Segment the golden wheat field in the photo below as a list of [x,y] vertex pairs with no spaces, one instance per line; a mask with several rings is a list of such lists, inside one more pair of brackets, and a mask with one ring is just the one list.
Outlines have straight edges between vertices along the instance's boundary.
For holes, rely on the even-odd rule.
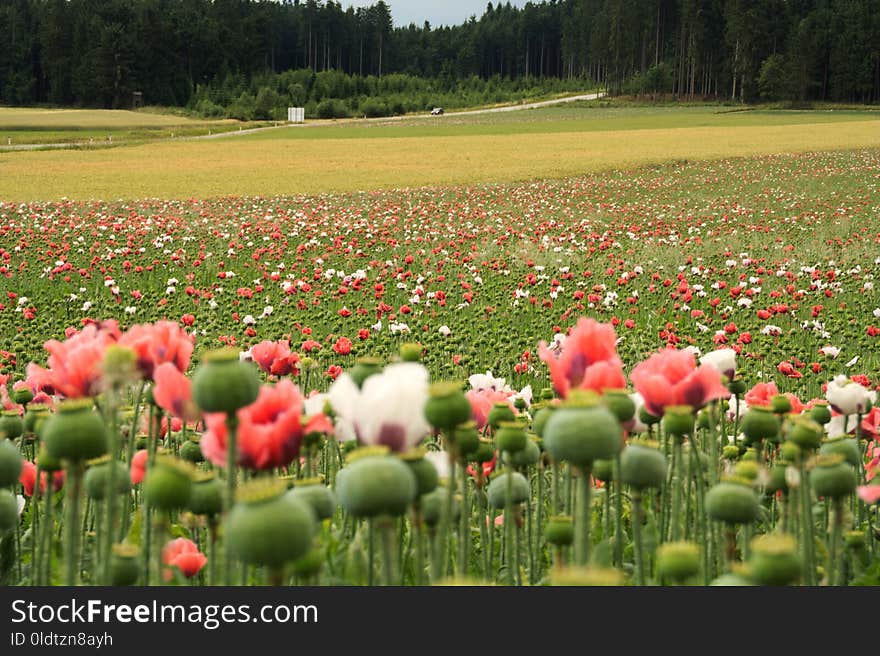
[[487,182],[511,182],[537,178],[558,178],[601,170],[684,159],[702,159],[880,146],[880,120],[867,113],[864,120],[768,125],[721,126],[579,131],[518,132],[514,122],[508,134],[434,134],[385,138],[379,129],[374,137],[344,138],[344,129],[336,129],[330,139],[321,129],[292,138],[271,138],[270,131],[251,137],[238,135],[216,140],[179,140],[97,150],[67,150],[0,153],[0,199],[8,201],[161,197],[168,198],[315,193]]

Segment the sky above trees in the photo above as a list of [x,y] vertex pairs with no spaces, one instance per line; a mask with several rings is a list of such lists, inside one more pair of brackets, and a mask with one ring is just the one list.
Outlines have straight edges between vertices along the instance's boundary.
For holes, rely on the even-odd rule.
[[[466,21],[470,16],[474,15],[478,18],[484,13],[488,0],[385,0],[391,9],[393,20],[395,26],[403,26],[413,23],[421,26],[425,21],[429,21],[432,25],[455,25]],[[342,2],[344,8],[351,6],[357,7],[373,5],[376,0],[352,0]],[[525,0],[510,0],[511,5],[520,7],[525,4]]]

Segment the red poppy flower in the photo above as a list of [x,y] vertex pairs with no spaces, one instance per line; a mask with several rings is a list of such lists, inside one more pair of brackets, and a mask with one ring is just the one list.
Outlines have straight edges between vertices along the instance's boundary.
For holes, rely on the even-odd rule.
[[636,390],[644,399],[646,411],[655,416],[662,416],[666,406],[688,405],[695,409],[701,408],[711,400],[729,397],[730,393],[721,382],[721,375],[714,367],[705,364],[697,367],[694,355],[688,351],[669,348],[655,354],[635,367],[630,377]]
[[267,340],[255,345],[250,349],[252,358],[264,372],[277,376],[284,376],[292,373],[297,375],[299,372],[296,366],[299,361],[299,356],[291,352],[288,339],[275,342]]
[[153,391],[153,396],[157,405],[173,416],[188,422],[196,421],[200,415],[198,408],[192,398],[191,381],[171,363],[163,363],[154,370],[155,385]]
[[621,389],[626,387],[626,380],[622,368],[622,363],[616,351],[616,335],[612,325],[600,323],[590,318],[582,317],[563,344],[558,358],[548,347],[547,343],[542,341],[539,345],[539,357],[548,364],[554,389],[563,398],[567,397],[571,389],[589,389],[600,392],[606,389]]
[[347,355],[351,353],[352,348],[352,344],[351,340],[346,337],[339,337],[333,346],[333,350],[339,355]]
[[142,482],[145,476],[149,452],[145,449],[137,451],[133,456],[130,466],[130,476],[132,484],[136,485]]
[[[303,436],[313,432],[332,433],[332,423],[324,414],[318,414],[306,420],[302,415],[303,399],[300,389],[288,379],[284,379],[275,386],[261,386],[257,400],[252,404],[238,411],[238,454],[237,461],[241,466],[254,470],[263,470],[286,466],[298,456]],[[203,455],[218,466],[226,466],[227,431],[224,413],[214,413],[206,416],[207,429],[200,441]]]
[[[19,480],[23,487],[25,495],[29,497],[33,496],[36,485],[36,480],[37,466],[32,462],[24,460]],[[53,490],[56,492],[62,488],[64,483],[65,478],[63,469],[53,473]],[[48,476],[46,471],[41,471],[40,476],[40,494],[45,494]]]
[[153,324],[138,324],[131,327],[119,340],[120,344],[132,348],[137,355],[138,365],[145,378],[151,379],[155,368],[164,362],[172,363],[179,371],[184,371],[188,368],[193,350],[193,338],[175,322],[169,321],[159,321]]
[[[186,578],[191,578],[197,574],[207,562],[206,556],[199,551],[195,543],[185,538],[178,538],[170,541],[163,547],[162,554],[163,563],[171,567],[177,567]],[[173,575],[170,569],[164,572],[164,579],[169,582]]]

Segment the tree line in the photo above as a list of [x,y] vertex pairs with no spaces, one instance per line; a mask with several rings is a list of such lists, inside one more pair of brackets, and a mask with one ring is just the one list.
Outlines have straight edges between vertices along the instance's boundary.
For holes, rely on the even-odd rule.
[[[523,7],[488,2],[482,15],[455,26],[395,25],[388,5],[381,0],[366,8],[346,8],[331,0],[0,0],[0,103],[127,107],[138,90],[147,104],[200,107],[206,112],[226,112],[237,103],[252,112],[288,104],[310,104],[314,114],[321,102],[346,101],[339,111],[360,111],[363,102],[385,103],[384,111],[391,112],[454,97],[460,87],[482,101],[504,100],[526,90],[566,90],[591,79],[613,93],[672,94],[680,98],[718,98],[748,102],[762,100],[869,102],[880,101],[880,0],[556,0],[528,3]],[[382,96],[382,80],[391,77],[393,92]]]

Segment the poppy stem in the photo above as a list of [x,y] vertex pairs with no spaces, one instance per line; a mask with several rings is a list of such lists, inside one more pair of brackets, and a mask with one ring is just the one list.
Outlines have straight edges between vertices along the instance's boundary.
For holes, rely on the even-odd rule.
[[[38,553],[38,561],[40,578],[39,583],[43,585],[49,585],[51,580],[52,559],[51,552],[51,544],[54,527],[53,508],[53,495],[50,490],[51,481],[49,481],[45,493],[45,506],[42,526],[43,530],[40,536],[40,545]],[[37,482],[35,488],[35,494],[39,494],[40,488],[40,474],[38,470]],[[43,567],[45,559],[45,568]]]
[[413,506],[412,530],[415,535],[415,542],[414,547],[416,552],[415,557],[415,584],[421,586],[423,582],[425,570],[424,559],[424,532],[422,524],[420,504],[417,500]]
[[[225,505],[226,513],[230,512],[233,506],[234,502],[236,483],[237,451],[237,427],[238,423],[237,416],[233,415],[227,415],[226,419],[227,437],[227,452],[226,473],[227,479]],[[232,585],[232,566],[233,560],[229,551],[227,544],[224,553],[225,574],[224,581],[226,585]]]
[[641,586],[645,586],[645,575],[643,545],[641,532],[642,514],[642,500],[640,491],[634,490],[632,496],[632,513],[631,518],[635,550],[636,568],[636,585]]
[[460,518],[459,537],[458,569],[462,575],[467,575],[468,569],[470,538],[469,532],[470,532],[471,506],[469,497],[468,482],[468,478],[466,470],[466,463],[462,463],[461,491],[462,495],[462,505]]
[[503,525],[505,540],[505,562],[506,584],[511,586],[515,585],[513,556],[514,544],[514,539],[513,504],[512,499],[513,491],[512,487],[513,477],[512,470],[508,469],[506,473],[507,485],[507,491],[503,521]]
[[804,560],[804,582],[810,586],[815,586],[815,565],[814,546],[813,523],[811,498],[811,494],[808,485],[809,482],[806,473],[806,469],[802,459],[799,466],[801,495],[801,517]]
[[374,584],[374,562],[375,558],[374,539],[374,521],[372,517],[367,519],[368,527],[368,586],[372,587]]
[[394,585],[394,561],[393,557],[394,529],[394,521],[389,517],[384,517],[379,520],[382,541],[384,580],[386,586],[390,586]]
[[681,535],[681,523],[680,519],[681,511],[682,479],[681,473],[682,465],[682,439],[677,436],[673,436],[673,467],[672,490],[672,502],[671,513],[669,517],[671,528],[670,534],[671,541],[675,542],[679,540]]
[[838,559],[839,545],[841,541],[841,536],[843,520],[843,497],[836,497],[834,501],[833,523],[830,540],[829,549],[829,560],[828,585],[833,586],[838,583]]
[[621,456],[619,451],[615,456],[614,466],[613,487],[615,495],[615,520],[614,557],[613,561],[616,566],[620,567],[623,563],[623,517],[621,471]]
[[65,586],[77,586],[79,577],[79,555],[81,531],[80,504],[82,494],[82,480],[84,472],[84,465],[81,461],[68,464],[67,475],[70,484],[68,488],[67,505],[67,518],[65,554],[66,558]]
[[592,465],[585,465],[582,470],[579,478],[581,502],[580,530],[578,532],[579,541],[578,558],[578,564],[584,566],[588,565],[590,554],[591,502],[591,486],[590,482]]

